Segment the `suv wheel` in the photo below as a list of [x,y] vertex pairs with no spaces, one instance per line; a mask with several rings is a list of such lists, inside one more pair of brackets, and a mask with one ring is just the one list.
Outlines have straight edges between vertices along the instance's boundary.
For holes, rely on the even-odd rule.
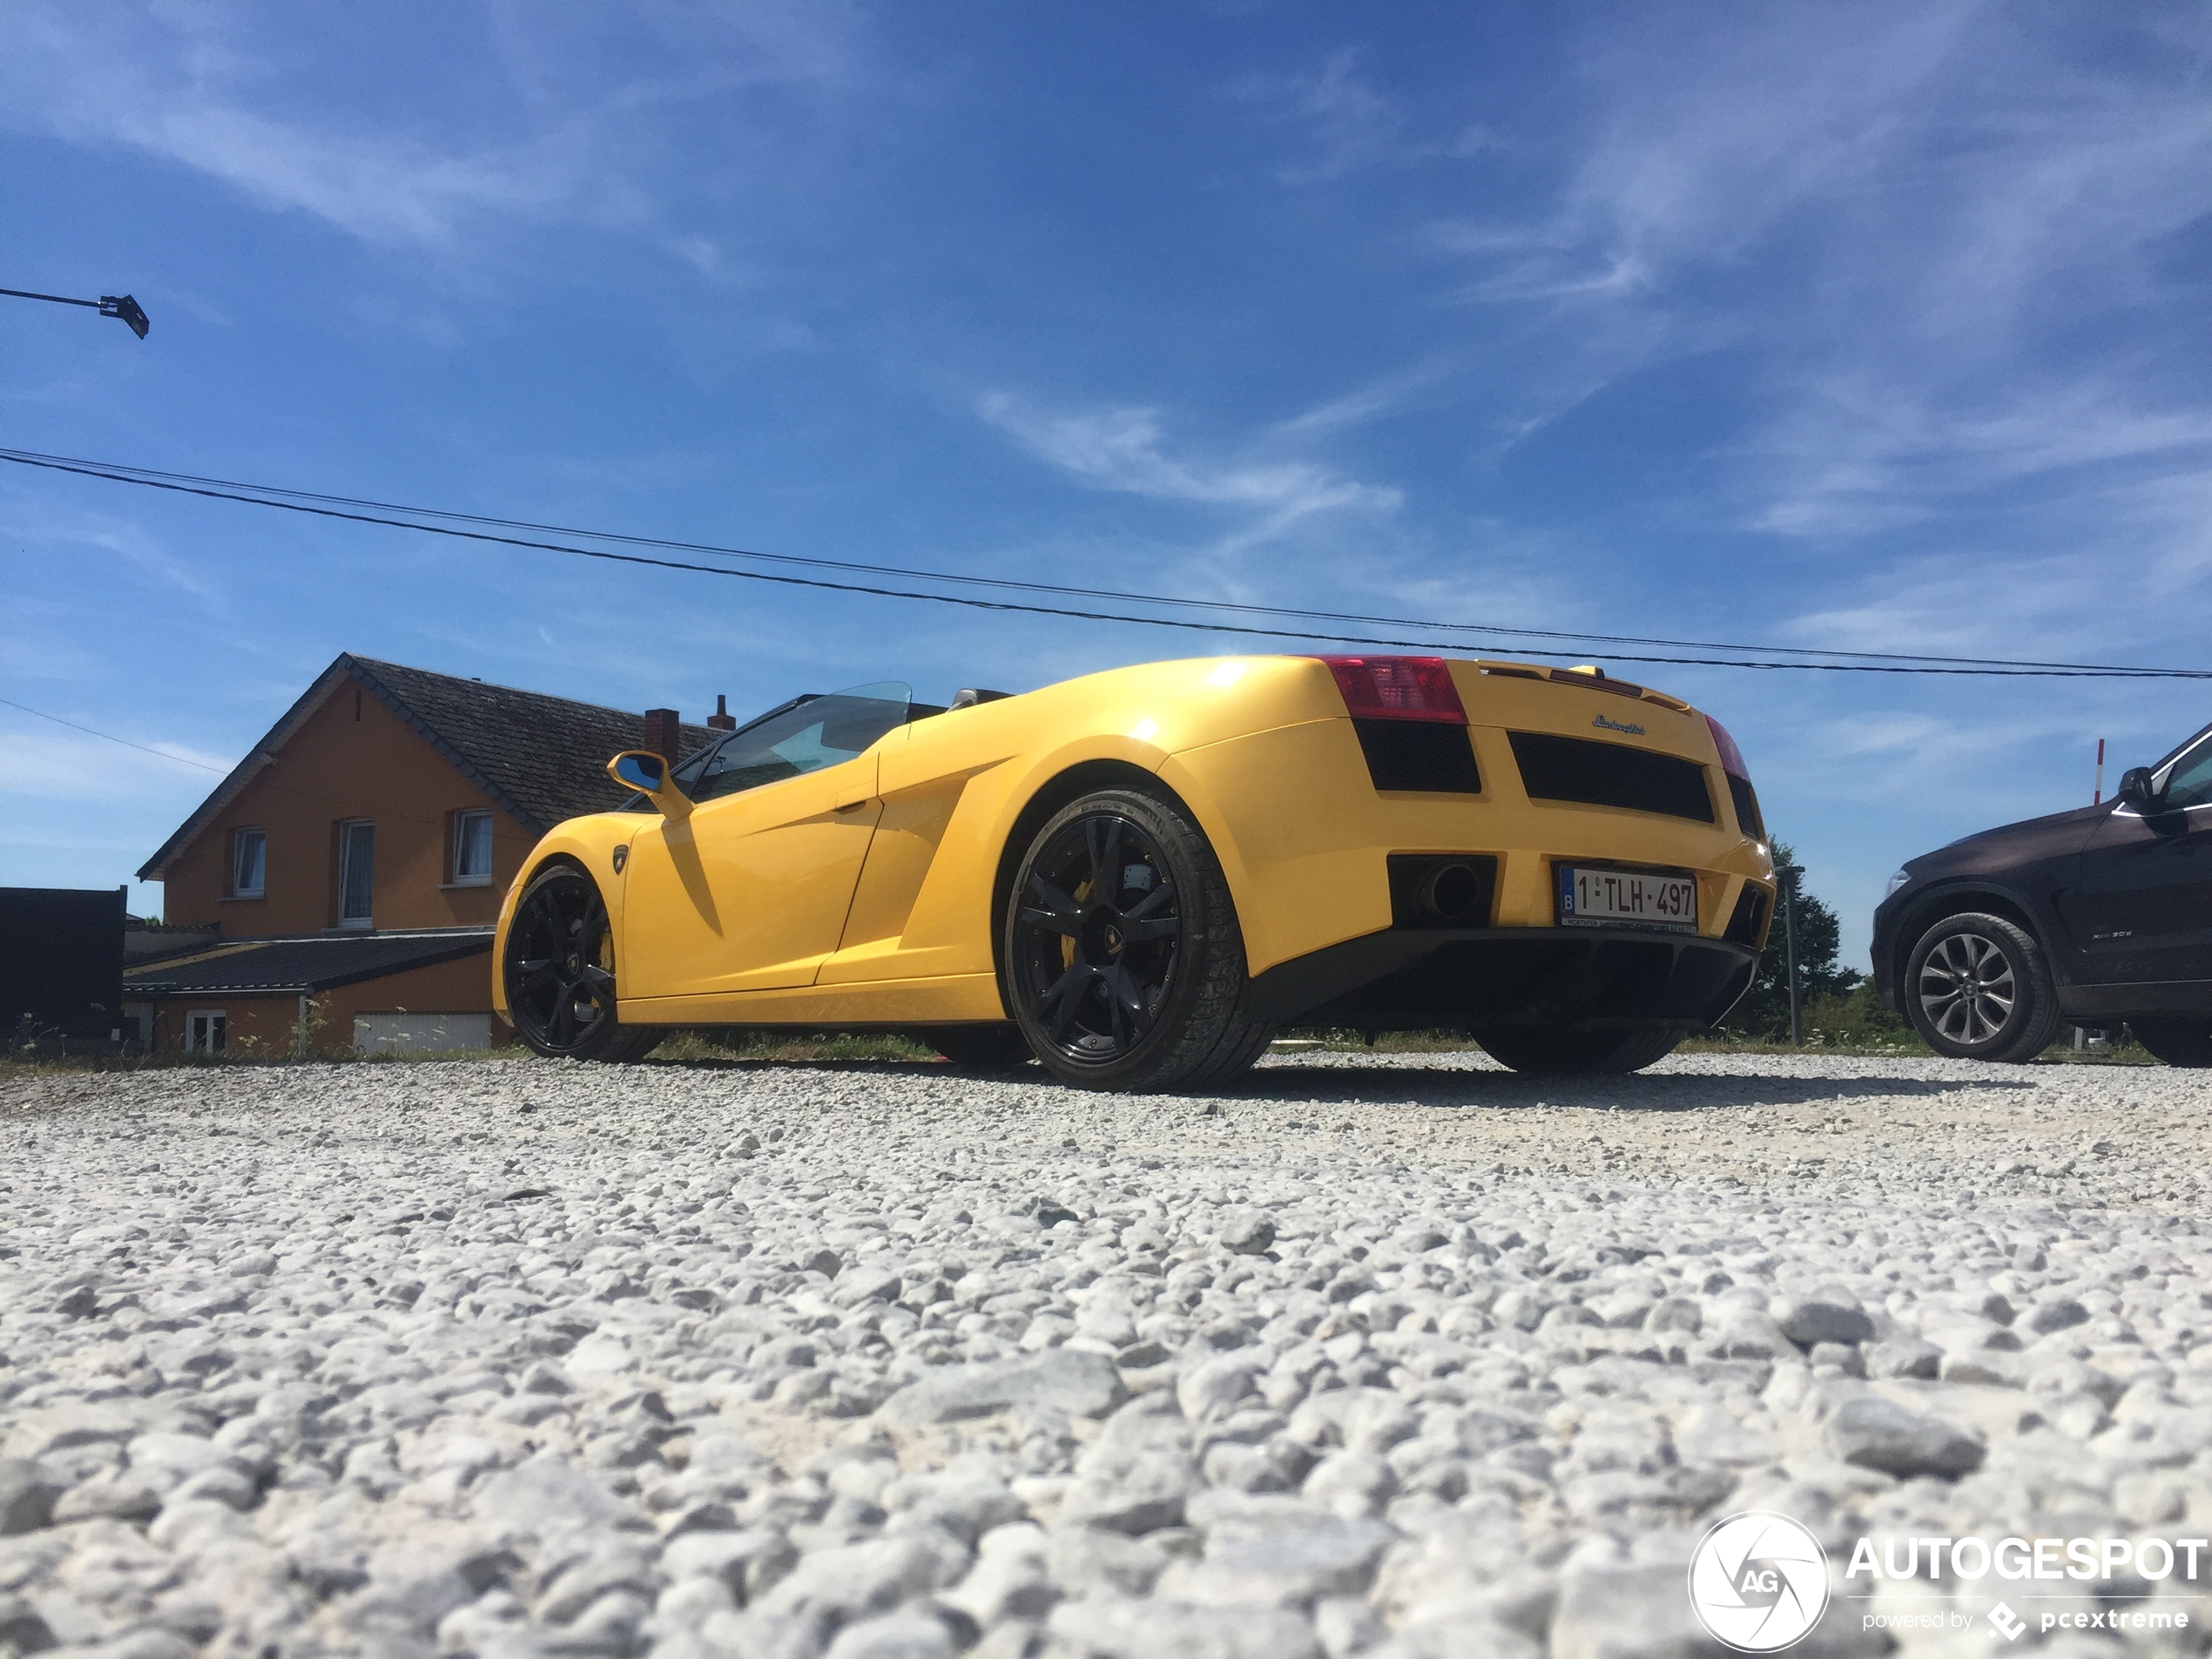
[[2006,919],[1988,914],[1971,913],[1946,917],[1925,930],[1912,951],[1904,983],[1905,1008],[1913,1028],[1938,1053],[1950,1057],[2024,1063],[2043,1051],[2056,1035],[2060,1016],[2055,989],[2041,947],[2027,932]]
[[2128,1023],[2139,1042],[2157,1059],[2172,1067],[2193,1069],[2212,1068],[2212,1017],[2183,1017],[2132,1019]]

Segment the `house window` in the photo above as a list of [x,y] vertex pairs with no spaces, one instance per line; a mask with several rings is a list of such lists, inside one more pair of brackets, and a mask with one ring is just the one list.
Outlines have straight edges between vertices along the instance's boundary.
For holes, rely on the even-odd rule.
[[235,898],[260,898],[265,891],[266,833],[260,829],[239,829],[233,833],[233,846],[231,895]]
[[367,928],[372,925],[374,838],[373,821],[355,820],[339,825],[339,925],[343,927]]
[[195,1010],[188,1013],[185,1047],[187,1053],[219,1054],[224,1051],[227,1015],[223,1010]]
[[465,811],[454,814],[452,880],[455,885],[489,885],[492,878],[493,819],[489,811]]

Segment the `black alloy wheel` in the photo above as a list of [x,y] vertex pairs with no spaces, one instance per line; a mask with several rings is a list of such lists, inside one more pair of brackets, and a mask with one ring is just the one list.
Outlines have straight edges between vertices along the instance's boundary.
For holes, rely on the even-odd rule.
[[1686,1035],[1681,1028],[1670,1027],[1639,1029],[1582,1031],[1562,1026],[1536,1024],[1493,1028],[1474,1033],[1477,1041],[1496,1061],[1517,1072],[1566,1074],[1618,1074],[1635,1071],[1670,1054]]
[[521,898],[507,934],[503,973],[510,1014],[523,1042],[535,1052],[550,1057],[613,1062],[639,1058],[660,1036],[656,1028],[622,1027],[617,1019],[613,942],[604,901],[591,878],[572,865],[552,865],[534,879]]
[[2128,1024],[2138,1042],[2158,1060],[2169,1066],[2186,1069],[2212,1068],[2212,1016],[2131,1018]]
[[2040,947],[2030,934],[2008,919],[1979,912],[1944,917],[1925,930],[1912,949],[1904,980],[1903,1000],[1912,1027],[1938,1053],[1951,1057],[2023,1063],[2049,1047],[2060,1019],[2056,992]]
[[1022,1035],[1044,1066],[1064,1082],[1101,1089],[1150,1089],[1221,1081],[1246,1069],[1264,1048],[1272,1028],[1251,1019],[1242,942],[1225,878],[1203,835],[1178,801],[1137,789],[1114,789],[1077,799],[1046,823],[1029,846],[1008,895],[1004,961],[1008,1001]]

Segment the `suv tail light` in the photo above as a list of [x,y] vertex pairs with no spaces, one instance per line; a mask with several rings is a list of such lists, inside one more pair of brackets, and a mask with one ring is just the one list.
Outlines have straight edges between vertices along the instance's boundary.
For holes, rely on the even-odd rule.
[[1351,716],[1356,718],[1435,722],[1467,725],[1467,717],[1447,663],[1441,658],[1325,656],[1318,658],[1331,671]]

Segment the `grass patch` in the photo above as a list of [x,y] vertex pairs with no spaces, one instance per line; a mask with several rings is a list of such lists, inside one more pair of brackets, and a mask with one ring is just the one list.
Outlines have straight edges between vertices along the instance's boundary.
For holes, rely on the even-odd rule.
[[647,1058],[658,1062],[741,1062],[757,1063],[798,1063],[818,1062],[889,1061],[939,1062],[936,1049],[896,1034],[751,1035],[710,1030],[678,1030],[657,1045]]

